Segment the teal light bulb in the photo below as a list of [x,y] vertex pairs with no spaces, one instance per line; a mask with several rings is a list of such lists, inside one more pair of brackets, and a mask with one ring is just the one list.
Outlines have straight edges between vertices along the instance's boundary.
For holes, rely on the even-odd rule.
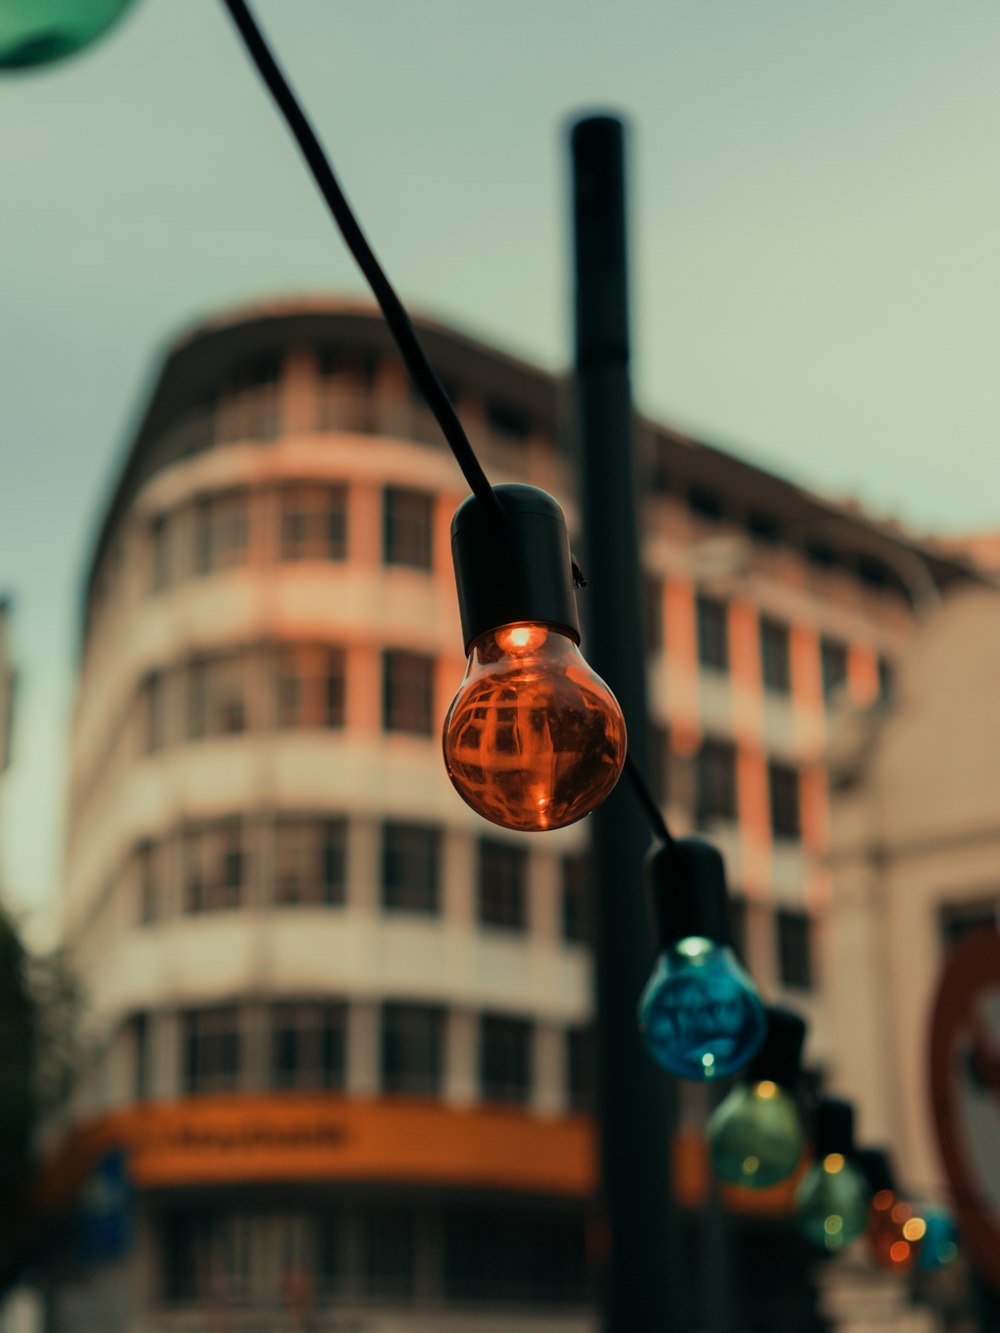
[[916,1267],[918,1271],[932,1271],[946,1266],[955,1260],[958,1254],[958,1234],[953,1215],[945,1208],[933,1206],[919,1209],[919,1217],[924,1221],[926,1229],[919,1243]]
[[754,1190],[764,1189],[788,1179],[796,1169],[804,1149],[804,1132],[795,1101],[786,1091],[770,1080],[759,1080],[735,1088],[715,1109],[708,1121],[707,1132],[712,1166],[719,1179],[726,1183]]
[[706,1081],[729,1077],[744,1068],[760,1048],[768,1025],[764,1008],[754,984],[729,947],[695,935],[678,941],[660,954],[640,1001],[637,1021],[650,1056],[668,1072],[689,1080]]
[[129,7],[133,0],[0,0],[0,71],[24,69],[48,64],[72,55],[99,38]]
[[865,1233],[869,1219],[870,1193],[864,1174],[841,1154],[833,1151],[811,1166],[796,1192],[794,1204],[797,1224],[801,1232],[816,1248],[835,1253]]

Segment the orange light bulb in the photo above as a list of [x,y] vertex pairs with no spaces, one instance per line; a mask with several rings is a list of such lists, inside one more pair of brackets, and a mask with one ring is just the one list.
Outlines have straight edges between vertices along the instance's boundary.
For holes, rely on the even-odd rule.
[[571,637],[546,623],[518,622],[482,634],[471,644],[466,674],[445,718],[443,740],[446,769],[457,791],[472,808],[496,825],[521,831],[550,830],[574,823],[602,803],[615,787],[626,755],[626,730],[622,712],[612,692],[586,662]]
[[919,1250],[914,1242],[923,1234],[913,1208],[887,1188],[877,1192],[873,1198],[868,1230],[868,1241],[874,1259],[881,1267],[898,1272],[907,1271],[915,1266]]

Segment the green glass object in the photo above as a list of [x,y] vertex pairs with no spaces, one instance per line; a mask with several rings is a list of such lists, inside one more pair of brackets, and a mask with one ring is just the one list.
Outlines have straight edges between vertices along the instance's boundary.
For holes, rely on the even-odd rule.
[[725,1183],[755,1190],[765,1189],[789,1178],[800,1161],[804,1144],[804,1132],[794,1099],[773,1081],[761,1080],[734,1088],[716,1108],[708,1121],[707,1131],[712,1165],[717,1177]]
[[811,1167],[796,1192],[794,1204],[798,1228],[812,1245],[827,1252],[837,1252],[865,1233],[869,1219],[870,1191],[862,1172],[840,1153],[829,1153]]
[[72,55],[102,36],[132,4],[134,0],[0,0],[0,71],[20,70],[46,65]]

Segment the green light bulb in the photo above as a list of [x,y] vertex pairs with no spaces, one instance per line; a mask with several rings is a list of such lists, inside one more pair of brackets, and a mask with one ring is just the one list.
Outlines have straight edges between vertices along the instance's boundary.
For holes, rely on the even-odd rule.
[[0,0],[0,71],[25,69],[48,64],[72,55],[100,37],[129,7],[133,0]]
[[863,1174],[839,1152],[827,1155],[811,1167],[796,1192],[794,1204],[797,1224],[802,1233],[816,1248],[835,1253],[865,1233],[869,1216],[870,1192]]
[[719,1179],[728,1184],[756,1190],[765,1189],[787,1179],[794,1171],[801,1157],[804,1144],[804,1132],[794,1099],[773,1081],[761,1080],[734,1088],[710,1116],[707,1129],[712,1166]]

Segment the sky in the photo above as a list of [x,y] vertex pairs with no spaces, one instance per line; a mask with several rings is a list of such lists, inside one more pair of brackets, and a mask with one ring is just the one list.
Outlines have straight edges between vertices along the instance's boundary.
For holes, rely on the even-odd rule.
[[[257,0],[256,10],[322,137],[374,247],[408,305],[552,370],[566,367],[572,354],[567,135],[572,119],[599,110],[627,118],[634,378],[639,408],[832,497],[850,496],[927,532],[997,526],[998,343],[1000,339],[999,7],[994,0],[614,0]],[[136,0],[121,26],[80,56],[36,74],[0,75],[0,587],[13,600],[12,638],[20,679],[12,768],[0,780],[0,882],[37,942],[51,943],[58,925],[66,741],[71,716],[80,584],[101,508],[165,346],[180,329],[222,307],[268,295],[322,290],[364,296],[364,287],[217,0]]]

